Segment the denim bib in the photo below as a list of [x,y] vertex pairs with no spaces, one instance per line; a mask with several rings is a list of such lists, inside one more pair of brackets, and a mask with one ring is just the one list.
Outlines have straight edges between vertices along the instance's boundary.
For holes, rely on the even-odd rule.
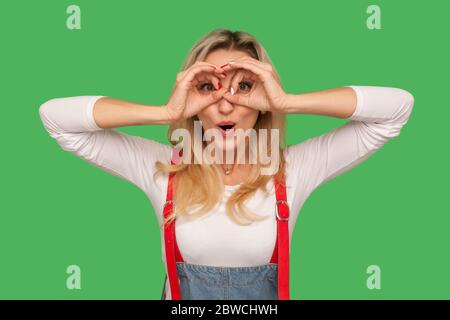
[[[221,267],[200,265],[183,262],[177,262],[176,266],[179,278],[181,295],[183,300],[274,300],[278,299],[278,282],[277,284],[278,266],[274,263],[270,263],[258,266],[246,267]],[[165,285],[163,289],[162,299],[165,299]]]

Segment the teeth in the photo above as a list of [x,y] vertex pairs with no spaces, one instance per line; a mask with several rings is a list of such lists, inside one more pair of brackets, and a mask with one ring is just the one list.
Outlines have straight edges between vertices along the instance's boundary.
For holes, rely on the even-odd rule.
[[232,129],[234,126],[234,124],[229,124],[231,125],[222,125],[218,126],[223,130],[226,131],[228,129]]

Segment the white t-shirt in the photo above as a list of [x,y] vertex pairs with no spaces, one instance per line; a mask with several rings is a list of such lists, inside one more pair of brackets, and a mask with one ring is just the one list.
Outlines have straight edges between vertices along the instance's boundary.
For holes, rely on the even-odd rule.
[[[399,135],[401,129],[408,120],[414,104],[414,97],[407,91],[398,88],[365,86],[348,86],[354,89],[357,95],[357,107],[353,114],[345,124],[331,131],[287,147],[285,153],[287,164],[286,173],[287,195],[290,210],[289,231],[291,237],[300,210],[308,197],[317,187],[361,163],[391,139]],[[170,164],[172,147],[150,139],[126,134],[114,129],[102,129],[95,123],[93,115],[93,106],[101,96],[77,96],[51,99],[40,106],[39,111],[42,122],[49,133],[63,149],[72,153],[97,167],[134,184],[146,193],[153,206],[159,223],[161,226],[168,179],[168,175],[157,175],[156,181],[152,180],[155,169],[154,163],[159,160]],[[222,200],[208,215],[193,221],[186,221],[181,218],[176,221],[176,236],[179,248],[185,261],[190,263],[217,266],[254,266],[268,263],[272,255],[276,239],[275,197],[272,179],[267,187],[272,191],[269,196],[259,190],[245,205],[258,214],[271,216],[270,218],[247,226],[238,225],[228,218],[225,211],[225,204],[228,197],[239,186],[225,186],[225,192]],[[161,232],[162,258],[165,264],[163,232]],[[166,291],[169,299],[171,293]]]

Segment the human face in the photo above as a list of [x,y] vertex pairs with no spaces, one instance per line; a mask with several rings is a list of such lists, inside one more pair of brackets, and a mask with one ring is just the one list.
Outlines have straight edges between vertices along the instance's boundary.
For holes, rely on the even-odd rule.
[[[241,129],[245,131],[254,127],[258,117],[259,111],[245,106],[233,104],[227,101],[224,97],[217,102],[203,109],[198,115],[198,117],[202,124],[204,130],[212,129],[216,129],[221,131],[223,137],[232,135],[233,130]],[[243,51],[219,49],[209,53],[204,61],[213,64],[219,67],[225,64],[229,61],[244,57],[250,57],[250,55]],[[248,81],[244,78],[240,83],[236,94],[245,94],[249,92],[254,84],[252,81]],[[222,85],[225,89],[229,90],[234,74],[239,71],[235,69],[227,71],[227,77],[219,79]],[[211,94],[215,89],[213,83],[209,84],[201,84],[201,94]],[[231,142],[228,138],[226,144],[219,144],[225,150],[237,148],[237,136]],[[225,129],[231,127],[227,135]],[[221,126],[228,124],[228,127]]]

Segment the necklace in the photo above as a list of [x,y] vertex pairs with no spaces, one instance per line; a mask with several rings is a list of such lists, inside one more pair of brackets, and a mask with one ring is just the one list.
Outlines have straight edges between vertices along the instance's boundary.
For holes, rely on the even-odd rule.
[[231,172],[233,168],[233,165],[229,165],[231,166],[225,166],[225,168],[222,167],[222,168],[224,171],[225,175],[229,175]]

